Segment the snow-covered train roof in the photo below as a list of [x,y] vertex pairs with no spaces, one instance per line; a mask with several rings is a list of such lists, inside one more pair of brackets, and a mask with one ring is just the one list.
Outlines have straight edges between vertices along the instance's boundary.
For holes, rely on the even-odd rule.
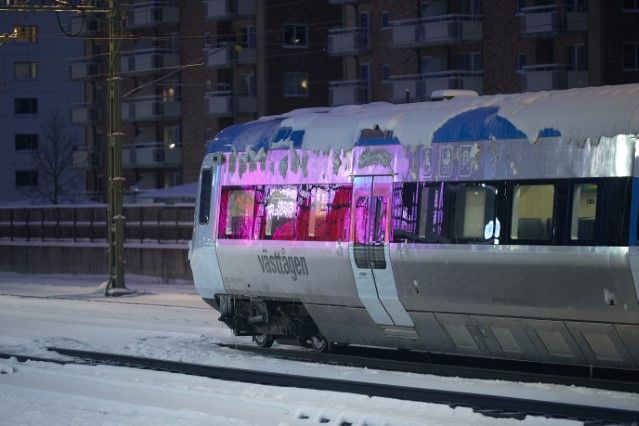
[[592,141],[595,145],[601,138],[625,134],[639,134],[639,84],[629,84],[556,91],[474,97],[459,97],[446,101],[403,104],[376,103],[328,108],[313,108],[297,110],[277,116],[263,117],[259,120],[226,128],[209,142],[208,152],[220,152],[286,148],[292,147],[312,150],[349,149],[356,145],[399,144],[407,146],[429,145],[433,143],[496,140],[527,139],[532,143],[543,137],[560,137],[567,142]]

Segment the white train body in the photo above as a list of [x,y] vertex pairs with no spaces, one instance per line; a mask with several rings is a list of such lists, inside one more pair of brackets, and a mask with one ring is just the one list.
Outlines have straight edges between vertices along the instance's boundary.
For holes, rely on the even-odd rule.
[[438,102],[399,105],[377,104],[296,111],[224,129],[211,141],[203,163],[190,257],[195,283],[202,297],[222,313],[221,318],[239,335],[257,334],[302,340],[320,336],[328,341],[560,363],[639,368],[639,253],[637,245],[639,194],[637,155],[639,127],[639,84],[552,92],[460,98]]

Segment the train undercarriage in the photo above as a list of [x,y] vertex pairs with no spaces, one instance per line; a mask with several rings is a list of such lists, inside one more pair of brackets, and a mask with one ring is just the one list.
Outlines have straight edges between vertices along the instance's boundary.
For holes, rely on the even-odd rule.
[[271,346],[275,341],[279,343],[304,346],[310,346],[317,351],[324,352],[330,350],[330,343],[322,335],[311,317],[301,303],[288,300],[275,300],[232,295],[217,295],[215,301],[211,304],[221,313],[219,320],[231,328],[236,336],[253,336],[253,340],[258,346],[266,348]]

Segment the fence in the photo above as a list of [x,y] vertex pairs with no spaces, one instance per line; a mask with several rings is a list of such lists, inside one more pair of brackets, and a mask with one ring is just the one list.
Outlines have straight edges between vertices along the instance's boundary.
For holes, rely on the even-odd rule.
[[[90,205],[70,205],[11,207],[0,208],[0,239],[12,241],[17,240],[23,241],[92,242],[107,241],[107,205],[98,204]],[[194,204],[161,204],[135,205],[123,206],[123,214],[126,219],[124,236],[126,242],[149,243],[176,243],[185,242],[191,239],[193,224]]]

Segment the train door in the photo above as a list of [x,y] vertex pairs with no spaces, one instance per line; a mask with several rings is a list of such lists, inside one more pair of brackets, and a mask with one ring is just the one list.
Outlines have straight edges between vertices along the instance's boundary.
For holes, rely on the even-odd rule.
[[399,300],[391,264],[389,250],[393,181],[392,176],[356,176],[353,183],[352,222],[349,252],[359,298],[375,323],[384,326],[393,326],[412,327],[413,323],[406,310]]

